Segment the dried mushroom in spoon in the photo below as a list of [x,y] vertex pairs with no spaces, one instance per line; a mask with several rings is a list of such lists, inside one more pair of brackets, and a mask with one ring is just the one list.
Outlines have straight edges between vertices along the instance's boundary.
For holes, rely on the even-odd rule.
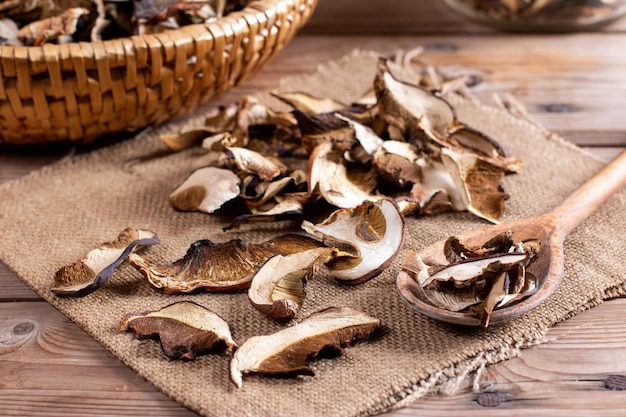
[[91,293],[107,283],[112,276],[116,268],[134,251],[141,246],[153,245],[161,242],[154,232],[129,227],[120,233],[115,241],[104,243],[98,248],[91,250],[84,259],[63,267],[56,272],[54,279],[55,283],[51,291],[60,297],[82,297]]
[[154,311],[149,311],[129,313],[122,318],[119,329],[124,332],[133,332],[139,339],[159,338],[163,352],[170,358],[192,360],[197,356],[217,347],[221,344],[230,350],[237,346],[232,338],[229,326],[220,316],[196,303],[188,301],[180,301]]
[[540,248],[539,242],[535,240],[514,243],[509,232],[494,237],[480,247],[466,246],[455,237],[451,237],[445,242],[444,249],[446,258],[450,263],[446,265],[426,265],[416,252],[409,251],[399,273],[406,274],[418,284],[414,287],[417,297],[433,306],[453,312],[462,312],[480,319],[482,327],[488,327],[490,316],[494,309],[500,308],[532,295],[537,286],[537,279],[528,271],[528,267],[536,258]]
[[247,339],[236,351],[230,363],[230,379],[237,387],[241,387],[243,383],[243,374],[254,372],[270,374],[313,375],[313,370],[306,366],[307,361],[315,357],[324,349],[331,349],[341,352],[342,348],[358,340],[365,339],[379,326],[381,321],[355,309],[345,307],[330,307],[312,314],[297,324],[286,328],[270,335],[256,336]]

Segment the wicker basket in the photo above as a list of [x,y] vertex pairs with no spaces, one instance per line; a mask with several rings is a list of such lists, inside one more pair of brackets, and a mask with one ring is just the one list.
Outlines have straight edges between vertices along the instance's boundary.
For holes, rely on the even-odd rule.
[[151,125],[158,125],[175,117],[188,113],[238,83],[256,74],[270,58],[289,42],[310,17],[317,4],[317,0],[252,0],[244,10],[231,13],[215,22],[188,26],[165,33],[88,43],[84,42],[61,45],[46,44],[40,47],[0,46],[0,143],[25,144],[39,144],[55,142],[88,142],[107,134],[134,130]]

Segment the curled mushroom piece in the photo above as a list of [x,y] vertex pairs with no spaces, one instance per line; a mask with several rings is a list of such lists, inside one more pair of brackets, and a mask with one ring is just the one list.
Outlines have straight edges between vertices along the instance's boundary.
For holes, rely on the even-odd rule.
[[367,338],[374,330],[380,326],[380,320],[354,309],[346,307],[331,307],[312,314],[297,324],[269,335],[250,337],[236,351],[230,363],[230,379],[237,387],[241,387],[243,383],[243,374],[254,372],[270,374],[313,375],[313,370],[306,366],[307,361],[315,357],[324,349],[332,349],[340,352],[342,348],[355,341]]
[[168,294],[188,293],[200,290],[212,292],[220,292],[248,288],[255,273],[269,258],[278,254],[287,255],[320,247],[320,243],[308,237],[294,234],[285,234],[260,243],[245,242],[239,239],[235,239],[222,243],[215,243],[209,240],[200,240],[191,245],[184,257],[167,266],[157,265],[142,257],[134,254],[129,257],[129,262],[146,277],[151,286]]
[[362,169],[355,167],[348,169],[346,161],[343,159],[342,152],[334,147],[333,143],[329,141],[318,145],[310,156],[308,172],[309,190],[312,193],[316,191],[329,203],[340,208],[352,208],[357,206],[364,200],[374,201],[383,197],[371,193],[376,185],[376,176],[374,170],[369,168]]
[[444,251],[447,259],[451,262],[447,265],[426,265],[414,251],[409,251],[399,273],[411,278],[415,284],[410,287],[416,297],[433,306],[450,311],[463,313],[480,318],[482,327],[487,327],[493,310],[518,301],[531,295],[537,287],[537,279],[526,269],[535,260],[541,247],[537,240],[514,242],[510,231],[495,236],[480,247],[466,246],[455,237],[451,237],[445,242]]
[[339,258],[328,265],[334,278],[345,284],[360,284],[378,275],[390,265],[400,250],[404,241],[405,227],[405,219],[396,203],[389,199],[382,199],[376,202],[365,201],[353,209],[340,209],[334,212],[323,222],[315,225],[307,220],[302,223],[302,228],[310,235],[328,245],[352,254],[354,258]]
[[254,307],[260,311],[274,318],[292,318],[296,316],[302,305],[306,294],[305,289],[307,280],[314,276],[320,267],[335,257],[337,249],[323,247],[285,256],[277,255],[271,258],[257,271],[252,280],[248,293],[249,298]]
[[83,297],[98,289],[109,281],[117,267],[134,251],[141,246],[146,246],[160,243],[156,233],[130,227],[120,233],[115,241],[104,243],[98,248],[90,251],[84,259],[63,267],[57,271],[54,278],[55,284],[51,291],[60,297]]
[[222,205],[238,196],[240,191],[239,187],[240,181],[239,177],[230,170],[216,167],[205,167],[195,171],[178,187],[169,195],[169,201],[172,206],[183,211],[200,211],[208,213],[212,213],[219,209]]
[[190,360],[207,351],[216,348],[222,343],[229,351],[237,346],[231,336],[230,329],[226,321],[213,312],[196,303],[188,301],[181,301],[170,305],[158,310],[129,313],[122,318],[119,329],[123,332],[133,332],[139,339],[156,338],[160,339],[161,347],[166,356],[173,359],[185,359]]

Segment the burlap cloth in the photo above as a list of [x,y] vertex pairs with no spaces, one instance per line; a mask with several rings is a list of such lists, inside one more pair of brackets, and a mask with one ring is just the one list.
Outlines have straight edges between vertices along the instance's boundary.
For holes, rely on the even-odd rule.
[[[565,279],[552,297],[537,309],[513,322],[481,330],[441,324],[412,311],[397,293],[394,281],[405,252],[379,277],[358,287],[345,287],[325,277],[310,281],[302,316],[329,305],[351,305],[381,319],[385,328],[372,340],[346,349],[342,357],[314,360],[315,377],[281,378],[247,375],[240,390],[228,381],[228,354],[210,354],[189,362],[167,360],[156,341],[136,341],[131,334],[118,332],[119,319],[126,312],[158,308],[180,299],[191,299],[215,311],[230,323],[234,339],[241,344],[248,336],[271,333],[285,326],[252,309],[245,293],[165,296],[149,289],[143,277],[126,263],[119,268],[108,285],[83,299],[58,299],[50,291],[56,269],[74,261],[130,225],[157,231],[163,244],[145,249],[145,254],[164,264],[180,258],[193,241],[206,238],[221,242],[237,237],[257,241],[299,227],[295,222],[242,228],[239,232],[221,232],[225,217],[174,211],[167,203],[167,194],[185,178],[202,157],[198,150],[166,153],[157,133],[179,129],[184,124],[201,124],[205,115],[199,114],[121,143],[64,161],[0,187],[0,258],[40,295],[94,337],[114,355],[176,401],[204,416],[347,416],[370,415],[407,404],[478,369],[517,355],[520,349],[540,342],[548,327],[606,299],[624,294],[626,240],[622,236],[626,219],[626,191],[616,195],[566,239]],[[510,155],[525,159],[523,173],[505,178],[504,186],[511,195],[504,220],[519,219],[544,213],[556,206],[602,166],[602,162],[534,125],[495,107],[487,107],[470,100],[451,97],[460,119],[496,137]],[[277,88],[287,91],[304,91],[349,101],[371,87],[375,66],[375,53],[356,53],[344,59],[325,65],[312,74],[286,79]],[[408,219],[406,247],[417,250],[449,235],[485,225],[484,221],[466,213]]]

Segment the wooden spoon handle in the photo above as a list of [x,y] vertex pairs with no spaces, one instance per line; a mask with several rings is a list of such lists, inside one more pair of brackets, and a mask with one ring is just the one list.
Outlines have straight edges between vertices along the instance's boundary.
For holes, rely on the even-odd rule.
[[624,151],[614,159],[590,179],[579,189],[573,193],[558,207],[549,214],[554,217],[557,229],[561,230],[564,237],[602,205],[606,200],[623,187],[626,183],[626,151]]

